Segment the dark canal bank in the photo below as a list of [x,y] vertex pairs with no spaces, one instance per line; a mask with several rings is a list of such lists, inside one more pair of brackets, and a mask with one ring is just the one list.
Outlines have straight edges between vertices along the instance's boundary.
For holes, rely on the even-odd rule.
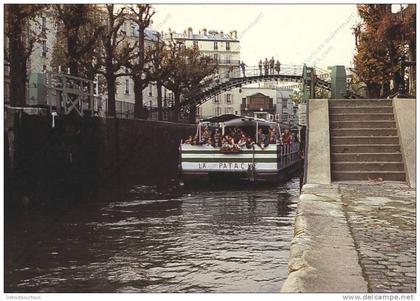
[[80,202],[59,209],[47,207],[9,212],[5,217],[5,292],[279,292],[288,272],[289,244],[292,238],[297,198],[299,194],[299,182],[297,178],[276,186],[199,187],[188,187],[163,191],[155,186],[134,185],[122,200],[91,200],[87,202]]

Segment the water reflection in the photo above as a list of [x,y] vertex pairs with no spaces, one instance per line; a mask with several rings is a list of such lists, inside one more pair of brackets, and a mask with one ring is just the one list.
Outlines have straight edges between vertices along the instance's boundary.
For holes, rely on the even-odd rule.
[[[61,215],[40,234],[35,235],[36,245],[15,243],[25,235],[24,229],[12,230],[14,221],[9,221],[6,249],[6,292],[279,292],[282,283],[287,275],[288,247],[293,233],[293,224],[299,187],[298,179],[282,185],[262,187],[204,188],[188,187],[180,191],[161,191],[155,186],[134,186],[123,200],[104,203],[80,204]],[[27,248],[31,256],[18,260],[14,252]],[[36,223],[27,222],[26,227],[38,228],[42,218]]]

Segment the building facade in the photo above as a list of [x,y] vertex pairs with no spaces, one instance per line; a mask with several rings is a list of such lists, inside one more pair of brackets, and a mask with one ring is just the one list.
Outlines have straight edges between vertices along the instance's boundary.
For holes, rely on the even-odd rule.
[[241,116],[248,116],[252,117],[265,119],[272,120],[275,118],[276,110],[276,105],[272,97],[265,95],[260,92],[255,93],[255,94],[242,98],[241,107]]
[[[186,47],[197,47],[203,55],[210,56],[214,61],[218,63],[218,74],[221,78],[226,77],[229,69],[238,70],[240,62],[240,42],[237,37],[237,31],[234,30],[228,33],[221,31],[202,29],[198,33],[194,33],[192,28],[189,28],[182,33],[172,33],[172,37],[175,41],[184,43]],[[197,115],[198,119],[225,114],[240,114],[240,106],[233,103],[239,103],[241,99],[234,99],[237,94],[238,88],[225,92],[212,98],[201,105],[197,109]]]
[[[287,124],[292,124],[296,117],[294,106],[294,103],[289,96],[294,92],[291,90],[287,90],[277,87],[274,85],[260,85],[256,86],[242,87],[240,90],[234,91],[233,101],[232,105],[236,113],[242,114],[250,116],[248,111],[252,112],[251,116],[276,121]],[[252,109],[250,107],[246,108],[250,100],[257,97],[262,98],[263,96],[267,97],[273,101],[272,107],[266,105],[266,102],[263,106],[261,101],[254,101]],[[260,104],[260,107],[254,107],[259,104]]]

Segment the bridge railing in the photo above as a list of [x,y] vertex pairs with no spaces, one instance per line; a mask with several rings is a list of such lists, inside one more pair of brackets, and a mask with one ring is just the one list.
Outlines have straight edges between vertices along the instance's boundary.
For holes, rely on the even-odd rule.
[[302,76],[303,65],[289,65],[285,64],[280,66],[280,70],[269,70],[266,72],[263,66],[260,70],[259,66],[245,66],[245,74],[239,66],[232,67],[232,70],[222,73],[215,73],[203,80],[202,84],[206,86],[206,90],[205,88],[204,91],[211,89],[224,83],[238,79],[246,78],[265,77],[270,77],[282,75],[285,76]]
[[282,168],[294,163],[298,160],[300,159],[300,143],[298,142],[292,142],[289,144],[285,144],[278,146],[280,147],[279,162],[279,167]]
[[278,71],[269,69],[266,73],[263,66],[260,70],[259,66],[245,66],[245,75],[239,66],[234,66],[232,71],[228,71],[223,73],[213,75],[221,81],[226,81],[237,78],[250,77],[262,76],[279,75],[302,76],[303,65],[290,65],[286,64],[284,65],[280,65],[280,70]]

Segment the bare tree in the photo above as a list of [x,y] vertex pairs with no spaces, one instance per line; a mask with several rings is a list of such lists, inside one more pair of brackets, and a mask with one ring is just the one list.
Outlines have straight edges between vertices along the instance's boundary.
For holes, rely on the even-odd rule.
[[129,61],[127,66],[130,68],[132,77],[134,84],[135,101],[134,114],[135,118],[145,118],[143,103],[143,91],[147,86],[150,80],[149,66],[150,62],[150,56],[147,55],[145,44],[145,30],[152,23],[151,19],[155,12],[150,4],[137,4],[137,5],[130,7],[130,20],[134,22],[138,27],[138,45],[136,59]]
[[157,41],[154,47],[150,56],[152,61],[152,65],[153,69],[152,70],[150,79],[156,82],[157,90],[157,95],[158,117],[158,121],[163,119],[162,109],[163,111],[162,104],[162,90],[164,81],[166,80],[169,73],[169,66],[164,63],[164,59],[166,54],[165,49],[165,43],[161,39],[162,35],[158,33],[157,36]]
[[27,79],[27,63],[36,42],[44,33],[36,33],[30,29],[30,22],[35,21],[36,17],[47,7],[44,5],[32,5],[10,4],[5,4],[5,34],[8,40],[8,47],[5,47],[5,58],[8,60],[10,69],[9,76],[10,80],[9,91],[11,106],[26,106],[26,87],[25,87]]
[[103,68],[97,72],[104,75],[107,83],[108,99],[108,105],[107,112],[108,116],[115,116],[116,114],[115,100],[116,86],[116,81],[119,76],[127,76],[131,73],[123,72],[121,71],[122,67],[127,65],[128,61],[133,59],[134,55],[134,50],[137,46],[137,42],[131,45],[126,38],[126,33],[120,30],[122,25],[126,20],[125,7],[121,8],[118,12],[115,12],[115,8],[113,4],[107,4],[106,7],[107,12],[105,29],[101,36],[102,38],[102,54],[98,59]]
[[[167,48],[168,50],[165,59],[168,66],[168,77],[164,82],[165,87],[172,91],[175,103],[173,109],[172,121],[176,122],[178,121],[180,112],[182,107],[186,107],[190,113],[190,120],[193,120],[192,115],[195,117],[197,102],[195,97],[203,87],[202,86],[202,81],[208,76],[214,73],[217,68],[217,66],[210,57],[202,55],[197,47],[187,48],[182,42],[176,42],[171,38]],[[181,95],[184,98],[181,100]]]
[[65,54],[67,58],[67,62],[71,75],[78,76],[86,76],[86,72],[85,68],[86,64],[86,58],[94,59],[93,51],[97,48],[98,38],[104,29],[98,21],[97,16],[101,14],[97,9],[97,5],[89,4],[56,4],[55,8],[57,19],[62,27],[63,44],[65,45]]

